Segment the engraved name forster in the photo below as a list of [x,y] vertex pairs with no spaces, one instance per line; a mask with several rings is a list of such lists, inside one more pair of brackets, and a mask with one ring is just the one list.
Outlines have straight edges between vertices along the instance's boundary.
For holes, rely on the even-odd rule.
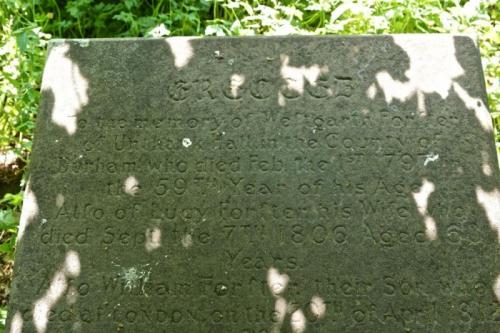
[[182,39],[121,40],[57,41],[52,44],[47,61],[29,186],[25,198],[9,320],[12,332],[243,332],[247,333],[310,332],[497,332],[500,323],[498,261],[498,171],[490,123],[485,122],[486,108],[479,60],[472,40],[462,36],[381,36],[377,37]]

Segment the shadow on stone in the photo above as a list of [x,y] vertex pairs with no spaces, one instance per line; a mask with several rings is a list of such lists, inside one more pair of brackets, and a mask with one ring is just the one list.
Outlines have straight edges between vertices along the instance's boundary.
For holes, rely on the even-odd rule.
[[[54,41],[50,54],[60,57],[46,72],[45,81],[32,158],[30,187],[37,204],[18,246],[8,332],[168,331],[245,332],[365,331],[494,332],[498,314],[498,214],[498,176],[492,135],[463,96],[486,103],[478,52],[468,37],[444,37],[456,54],[442,58],[463,69],[462,75],[450,75],[446,88],[429,90],[418,82],[432,82],[432,78],[422,76],[418,66],[435,60],[413,60],[436,52],[421,47],[435,36],[408,36],[422,54],[410,54],[391,36],[369,37],[302,37],[126,40]],[[68,255],[78,258],[78,275],[66,266]],[[283,281],[287,282],[275,293],[272,281]]]

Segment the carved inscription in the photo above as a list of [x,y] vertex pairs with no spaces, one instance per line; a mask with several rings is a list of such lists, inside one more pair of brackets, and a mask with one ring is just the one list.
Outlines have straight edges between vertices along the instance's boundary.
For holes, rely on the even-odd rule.
[[[132,48],[124,51],[126,56],[99,45],[79,50],[82,72],[89,77],[89,101],[73,116],[77,129],[71,136],[46,119],[60,97],[46,93],[38,146],[34,151],[32,186],[37,214],[28,225],[20,250],[31,253],[30,279],[36,292],[14,308],[24,326],[38,332],[239,332],[244,333],[319,332],[494,332],[500,322],[500,310],[492,287],[497,245],[482,208],[473,199],[486,176],[479,171],[486,155],[480,151],[474,115],[450,92],[450,98],[421,92],[405,100],[390,101],[375,74],[390,65],[401,71],[403,60],[387,41],[372,47],[362,39],[347,47],[348,39],[331,49],[317,41],[322,57],[295,42],[287,46],[285,54],[272,54],[272,44],[250,50],[244,56],[232,39],[204,55],[194,54],[185,68],[174,63],[158,68],[144,63]],[[136,62],[140,63],[109,86],[109,72]],[[373,53],[382,65],[365,64],[361,54]],[[27,278],[16,288],[28,294]],[[418,111],[424,95],[425,117]],[[53,265],[38,266],[48,258],[53,258]],[[463,151],[478,155],[464,160]],[[212,42],[200,42],[203,49]]]

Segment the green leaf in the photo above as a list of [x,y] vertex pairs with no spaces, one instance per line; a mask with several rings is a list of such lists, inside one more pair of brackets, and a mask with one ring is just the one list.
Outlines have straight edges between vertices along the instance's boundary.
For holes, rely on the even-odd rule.
[[118,14],[113,16],[113,19],[127,23],[133,23],[134,21],[134,15],[131,13],[122,11]]
[[124,2],[127,9],[130,10],[133,8],[134,8],[138,7],[139,3],[139,1],[137,0],[125,0]]
[[8,209],[6,210],[0,210],[0,231],[13,229],[14,228],[18,225],[18,219],[16,215],[17,214],[14,214],[12,210]]
[[27,35],[25,31],[22,32],[16,36],[16,39],[17,45],[19,49],[22,53],[25,53],[27,51],[28,39]]
[[11,255],[13,254],[15,242],[14,239],[10,239],[10,240],[0,245],[0,254],[4,254]]

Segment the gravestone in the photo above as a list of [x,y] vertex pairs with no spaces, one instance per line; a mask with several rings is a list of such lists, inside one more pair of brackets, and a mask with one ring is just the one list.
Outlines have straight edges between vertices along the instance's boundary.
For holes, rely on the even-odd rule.
[[243,332],[248,333],[295,332],[499,332],[500,269],[499,265],[500,209],[499,174],[479,55],[475,42],[467,36],[433,35],[397,35],[350,37],[185,38],[154,39],[62,40],[52,41],[44,73],[41,102],[32,157],[30,183],[25,195],[8,320],[8,332]]

